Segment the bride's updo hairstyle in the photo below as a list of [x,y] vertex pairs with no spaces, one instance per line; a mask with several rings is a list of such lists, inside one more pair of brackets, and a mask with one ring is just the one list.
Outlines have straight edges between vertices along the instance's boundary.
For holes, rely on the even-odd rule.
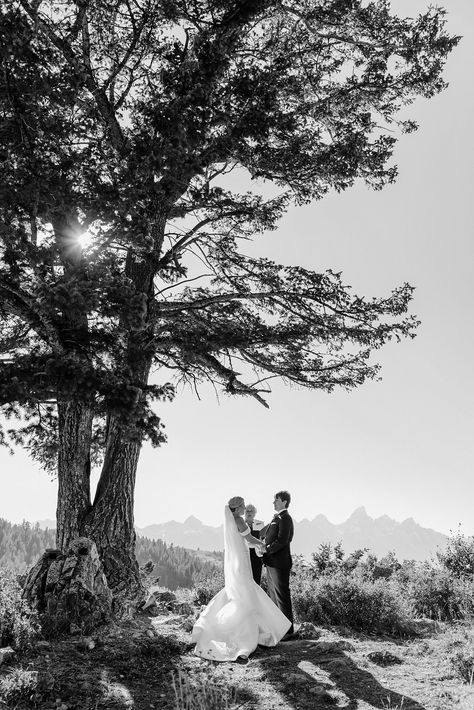
[[235,496],[228,500],[228,505],[232,512],[234,512],[240,505],[244,504],[244,500],[241,496]]

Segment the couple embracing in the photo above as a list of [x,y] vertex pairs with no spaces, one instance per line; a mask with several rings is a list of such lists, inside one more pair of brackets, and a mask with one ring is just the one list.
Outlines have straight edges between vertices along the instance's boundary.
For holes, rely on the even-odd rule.
[[[196,622],[193,629],[193,639],[196,643],[195,653],[202,658],[218,661],[230,661],[247,658],[259,646],[274,646],[281,640],[293,635],[293,623],[289,582],[291,564],[290,543],[293,536],[293,523],[287,509],[291,499],[287,490],[276,494],[273,502],[276,513],[270,524],[261,530],[258,537],[253,535],[250,527],[244,519],[245,503],[242,497],[231,498],[224,510],[224,565],[225,587],[211,600]],[[267,569],[268,596],[254,579],[248,548],[254,548],[257,555],[261,557]]]

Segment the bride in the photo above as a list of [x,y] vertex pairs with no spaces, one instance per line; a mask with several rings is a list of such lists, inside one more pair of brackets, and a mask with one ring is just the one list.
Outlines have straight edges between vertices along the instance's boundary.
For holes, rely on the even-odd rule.
[[197,620],[193,628],[192,639],[196,643],[195,654],[203,658],[216,661],[233,661],[240,657],[245,659],[256,649],[257,645],[275,646],[289,629],[291,623],[258,585],[253,580],[248,546],[259,548],[264,547],[264,543],[251,535],[250,530],[242,518],[245,508],[244,499],[238,496],[230,499],[225,509],[224,532],[225,549],[224,562],[225,587],[214,596]]

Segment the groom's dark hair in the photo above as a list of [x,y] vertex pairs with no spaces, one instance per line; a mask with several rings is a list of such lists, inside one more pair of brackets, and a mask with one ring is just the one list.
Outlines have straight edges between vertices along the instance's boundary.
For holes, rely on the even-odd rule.
[[275,496],[279,498],[286,503],[286,508],[288,508],[290,504],[291,500],[291,496],[289,492],[285,490],[276,493]]

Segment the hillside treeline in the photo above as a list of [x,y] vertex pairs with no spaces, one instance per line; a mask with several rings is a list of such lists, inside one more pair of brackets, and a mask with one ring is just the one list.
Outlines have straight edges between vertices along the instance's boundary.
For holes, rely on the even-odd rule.
[[[136,556],[141,567],[151,560],[155,565],[152,576],[160,578],[159,584],[170,589],[175,589],[179,587],[192,587],[196,578],[204,574],[211,573],[214,568],[214,564],[211,559],[204,559],[200,556],[183,548],[167,544],[160,540],[153,540],[146,538],[138,537],[136,544]],[[42,530],[38,524],[32,524],[25,521],[20,524],[13,524],[4,519],[0,519],[0,567],[5,567],[13,570],[18,573],[23,573],[34,564],[46,548],[52,548],[56,547],[55,530],[50,529]]]

